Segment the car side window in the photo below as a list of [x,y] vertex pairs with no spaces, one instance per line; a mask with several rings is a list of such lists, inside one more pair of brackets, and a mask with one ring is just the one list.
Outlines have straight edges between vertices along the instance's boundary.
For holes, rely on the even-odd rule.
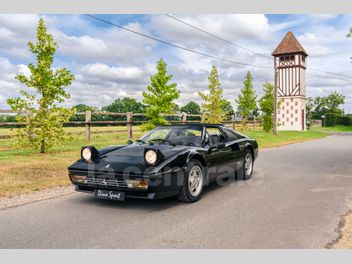
[[217,127],[209,127],[206,129],[210,139],[210,141],[213,145],[214,144],[221,142],[225,142],[226,140],[226,138],[222,131]]
[[240,137],[232,131],[228,129],[224,128],[223,127],[223,132],[224,132],[227,138],[227,141],[232,141],[240,139]]

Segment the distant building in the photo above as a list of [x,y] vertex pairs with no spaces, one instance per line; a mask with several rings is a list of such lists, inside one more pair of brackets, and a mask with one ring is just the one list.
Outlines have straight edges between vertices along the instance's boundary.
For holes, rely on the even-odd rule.
[[306,66],[307,61],[306,59],[308,55],[304,49],[294,36],[292,32],[288,32],[272,54],[274,56],[275,64],[275,69],[277,72],[277,84],[278,86],[277,93],[279,105],[277,115],[278,130],[289,130],[302,131],[306,130]]

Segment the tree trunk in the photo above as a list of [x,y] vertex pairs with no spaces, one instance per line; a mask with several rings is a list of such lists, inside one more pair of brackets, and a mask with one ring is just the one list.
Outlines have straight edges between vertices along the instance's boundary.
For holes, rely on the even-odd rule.
[[44,138],[41,142],[41,144],[40,153],[45,153],[45,142]]

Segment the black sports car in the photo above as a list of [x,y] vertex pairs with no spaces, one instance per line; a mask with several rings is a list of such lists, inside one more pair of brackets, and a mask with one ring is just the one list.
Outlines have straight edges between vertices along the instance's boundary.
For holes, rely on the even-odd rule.
[[81,159],[74,163],[68,168],[69,176],[77,191],[92,193],[99,198],[115,200],[125,200],[125,198],[132,198],[155,199],[177,195],[180,201],[193,202],[199,200],[205,185],[212,181],[222,182],[236,176],[241,179],[246,180],[250,178],[253,172],[253,164],[258,154],[258,145],[256,140],[229,129],[223,125],[199,124],[160,126],[149,132],[140,139],[134,142],[130,141],[127,145],[119,145],[111,146],[98,150],[92,146],[81,147]]

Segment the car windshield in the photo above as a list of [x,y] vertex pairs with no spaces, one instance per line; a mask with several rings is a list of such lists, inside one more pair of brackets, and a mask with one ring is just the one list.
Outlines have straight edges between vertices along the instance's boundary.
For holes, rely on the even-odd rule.
[[140,141],[152,143],[157,143],[157,142],[170,144],[174,145],[193,146],[201,146],[202,138],[202,132],[203,130],[201,126],[172,126],[168,127],[159,127],[151,131],[140,139]]

